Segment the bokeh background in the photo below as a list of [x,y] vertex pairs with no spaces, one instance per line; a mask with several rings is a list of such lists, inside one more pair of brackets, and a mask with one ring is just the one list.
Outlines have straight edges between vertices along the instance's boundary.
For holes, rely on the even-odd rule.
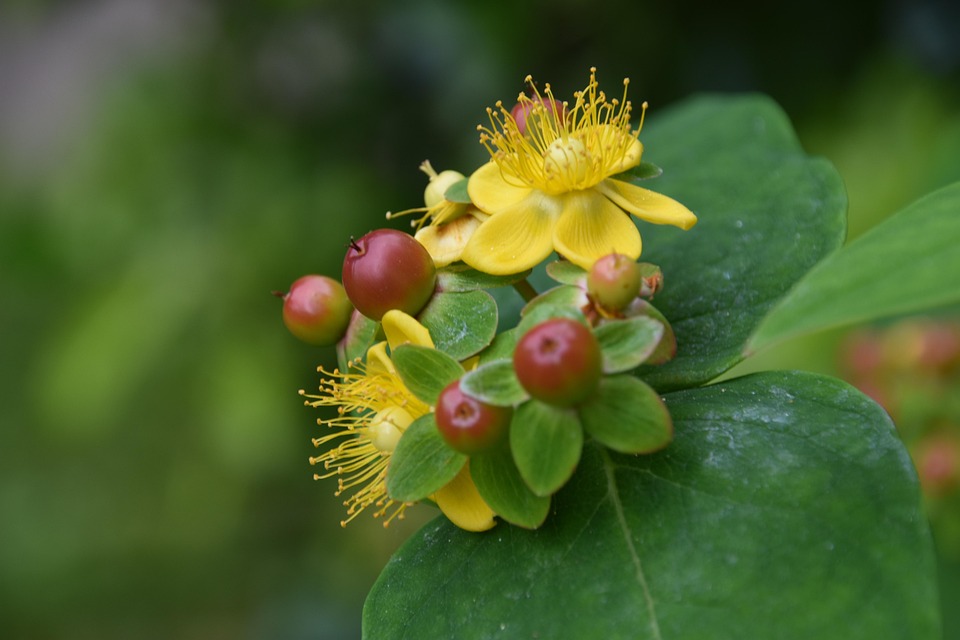
[[[588,67],[598,66],[602,84],[631,77],[631,98],[650,101],[649,123],[661,109],[694,93],[756,91],[772,94],[792,118],[805,149],[833,160],[849,187],[852,237],[925,192],[960,178],[960,6],[948,0],[675,5],[667,2],[558,0],[525,2],[414,0],[410,1],[25,0],[0,2],[0,636],[17,638],[358,638],[362,599],[392,552],[432,511],[422,506],[386,531],[366,517],[341,530],[342,509],[330,483],[314,483],[308,462],[317,414],[302,406],[296,390],[316,387],[316,365],[333,363],[333,351],[301,346],[282,328],[279,301],[269,295],[306,272],[337,274],[348,237],[385,225],[384,211],[419,205],[425,181],[416,166],[427,157],[439,168],[470,170],[485,158],[474,131],[492,101],[517,95],[528,72],[567,95],[584,84]],[[838,372],[845,335],[839,332],[784,346],[745,366]],[[943,599],[957,602],[960,553],[942,554]],[[946,637],[960,637],[956,616],[946,620]]]

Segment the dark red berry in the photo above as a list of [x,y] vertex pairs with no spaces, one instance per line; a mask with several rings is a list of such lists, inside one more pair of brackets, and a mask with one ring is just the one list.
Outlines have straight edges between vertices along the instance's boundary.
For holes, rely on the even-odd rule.
[[334,279],[319,275],[306,275],[295,281],[287,294],[283,295],[283,321],[292,334],[301,340],[312,345],[323,346],[331,345],[339,341],[346,331],[353,309],[342,285]]
[[470,454],[478,453],[489,449],[502,439],[509,425],[512,415],[512,408],[489,405],[463,393],[458,380],[448,385],[439,396],[435,410],[435,417],[439,432],[450,446],[461,453]]
[[511,115],[516,123],[520,135],[526,135],[528,128],[528,120],[532,116],[536,118],[548,118],[554,121],[553,128],[555,129],[561,126],[565,115],[564,105],[560,102],[549,98],[545,99],[535,98],[519,102],[511,109]]
[[602,356],[599,344],[590,329],[575,320],[564,318],[554,318],[543,322],[529,330],[518,342],[513,357],[514,368],[519,382],[532,397],[554,405],[566,407],[573,406],[587,399],[595,389],[602,372]]
[[409,234],[390,229],[379,229],[351,242],[343,263],[343,284],[352,303],[361,313],[371,319],[379,321],[388,310],[397,309],[411,315],[418,313],[426,304],[434,292],[436,281],[436,269],[432,258],[425,248]]
[[614,253],[599,258],[590,269],[587,279],[587,290],[589,295],[601,306],[607,309],[618,311],[624,309],[639,295],[642,283],[642,275],[638,263],[626,255]]

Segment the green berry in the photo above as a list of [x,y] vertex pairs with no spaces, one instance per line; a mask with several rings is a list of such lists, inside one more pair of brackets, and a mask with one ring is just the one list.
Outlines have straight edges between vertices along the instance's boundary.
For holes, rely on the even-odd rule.
[[590,269],[587,279],[587,292],[599,305],[607,309],[617,311],[624,309],[639,295],[643,280],[641,270],[638,264],[628,256],[621,254],[613,253],[599,258]]

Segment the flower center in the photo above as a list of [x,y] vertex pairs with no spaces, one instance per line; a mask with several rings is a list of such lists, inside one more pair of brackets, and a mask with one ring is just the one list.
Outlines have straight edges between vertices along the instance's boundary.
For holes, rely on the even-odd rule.
[[[491,126],[479,126],[480,140],[500,168],[505,181],[516,186],[536,189],[552,195],[591,188],[610,176],[636,166],[640,161],[642,146],[637,138],[643,123],[643,117],[636,131],[631,125],[632,104],[626,97],[629,80],[625,78],[622,98],[607,99],[596,81],[596,69],[591,69],[589,82],[585,89],[575,93],[573,105],[557,102],[549,84],[540,93],[529,75],[526,80],[530,87],[530,95],[522,94],[518,97],[518,107],[511,113],[499,102],[487,111]],[[522,114],[522,125],[518,123],[513,113]]]
[[396,406],[392,406],[379,411],[371,420],[368,427],[368,431],[371,442],[379,451],[388,453],[394,450],[404,431],[413,421],[413,417],[403,408]]

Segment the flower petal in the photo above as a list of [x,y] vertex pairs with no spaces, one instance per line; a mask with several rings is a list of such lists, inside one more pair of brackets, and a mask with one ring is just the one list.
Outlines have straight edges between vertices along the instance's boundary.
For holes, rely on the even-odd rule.
[[382,321],[382,326],[391,350],[406,343],[433,348],[435,346],[430,336],[428,329],[422,325],[413,317],[397,309],[393,309],[384,314]]
[[474,232],[463,251],[461,259],[473,268],[492,275],[506,275],[520,272],[533,267],[550,255],[553,249],[553,230],[561,211],[561,199],[531,190],[524,200],[490,217]]
[[395,368],[386,352],[387,343],[384,341],[371,346],[368,350],[366,356],[366,373],[367,377],[374,377],[380,375],[394,375],[396,372]]
[[433,498],[441,510],[451,522],[463,529],[476,532],[488,530],[497,523],[494,519],[495,513],[487,504],[480,495],[473,481],[469,471],[469,463],[466,463],[454,479],[434,494]]
[[497,213],[516,204],[529,195],[531,188],[509,183],[504,180],[503,174],[496,162],[491,161],[477,169],[470,177],[468,183],[468,193],[472,202],[476,207],[489,214]]
[[670,224],[685,230],[690,229],[697,221],[697,217],[683,205],[669,197],[620,180],[608,179],[598,184],[596,189],[617,205],[629,213],[645,221],[656,224]]
[[[473,215],[465,215],[446,224],[425,226],[415,233],[415,238],[425,247],[433,258],[435,265],[439,268],[460,260],[463,249],[472,235],[480,225],[480,220]],[[485,218],[489,216],[481,214]]]
[[581,191],[563,195],[563,213],[555,229],[553,242],[557,252],[578,266],[588,270],[598,258],[611,253],[621,253],[637,260],[641,252],[641,236],[631,218],[609,200],[594,190]]

